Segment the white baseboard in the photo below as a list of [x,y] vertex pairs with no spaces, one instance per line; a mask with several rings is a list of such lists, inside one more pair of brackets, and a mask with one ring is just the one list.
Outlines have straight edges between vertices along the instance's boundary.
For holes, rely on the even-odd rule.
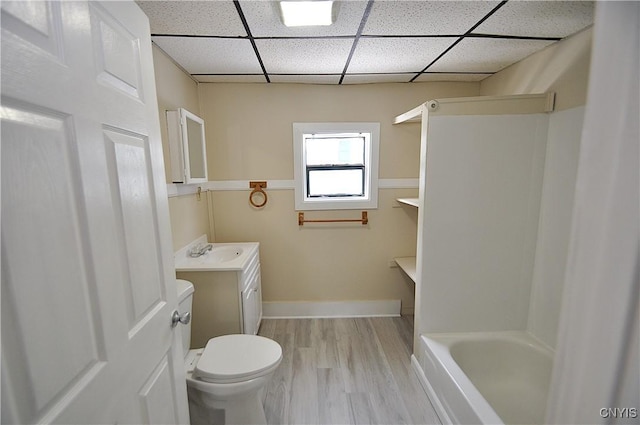
[[373,301],[338,301],[316,302],[263,302],[263,317],[267,319],[284,318],[327,318],[350,317],[396,317],[400,316],[401,308],[401,300],[375,300]]

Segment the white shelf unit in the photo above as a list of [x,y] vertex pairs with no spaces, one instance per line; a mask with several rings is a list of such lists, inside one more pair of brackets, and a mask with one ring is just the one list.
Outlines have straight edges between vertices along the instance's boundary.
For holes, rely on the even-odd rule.
[[414,256],[412,257],[400,257],[394,258],[395,262],[397,263],[399,268],[403,270],[411,279],[415,284],[416,280],[416,257]]
[[[416,275],[416,256],[409,256],[407,257],[396,257],[394,260],[398,266],[415,284],[417,280]],[[407,112],[397,116],[394,119],[393,124],[414,123],[420,123],[422,120],[422,111],[426,104],[422,104]],[[419,198],[397,198],[396,201],[402,204],[417,208],[419,207]]]
[[[411,257],[398,257],[393,259],[397,264],[411,279],[415,284],[416,280],[416,257],[415,256]],[[396,202],[417,208],[419,207],[419,198],[397,198]]]
[[400,203],[415,207],[417,208],[418,206],[419,198],[397,198],[396,201]]
[[422,119],[422,109],[424,105],[423,103],[407,112],[402,114],[395,117],[393,124],[398,124],[407,123],[411,122],[420,123]]

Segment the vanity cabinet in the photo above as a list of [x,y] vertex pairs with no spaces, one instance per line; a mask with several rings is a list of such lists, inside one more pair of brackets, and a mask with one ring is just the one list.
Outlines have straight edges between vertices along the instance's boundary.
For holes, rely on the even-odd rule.
[[216,336],[241,333],[248,334],[257,334],[262,317],[262,303],[261,280],[259,251],[257,247],[241,270],[202,271],[177,271],[176,278],[187,280],[193,283],[195,289],[192,310],[192,348],[199,348],[204,347],[209,339]]

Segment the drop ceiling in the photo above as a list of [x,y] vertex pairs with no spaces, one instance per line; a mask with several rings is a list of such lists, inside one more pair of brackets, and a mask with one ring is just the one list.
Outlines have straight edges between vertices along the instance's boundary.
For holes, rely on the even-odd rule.
[[233,82],[343,84],[438,81],[479,81],[544,48],[591,25],[593,21],[594,3],[590,1],[452,1],[350,0],[340,2],[336,20],[333,25],[324,27],[288,28],[281,22],[277,2],[264,0],[214,0],[210,1],[137,1],[149,18],[153,42],[199,82]]

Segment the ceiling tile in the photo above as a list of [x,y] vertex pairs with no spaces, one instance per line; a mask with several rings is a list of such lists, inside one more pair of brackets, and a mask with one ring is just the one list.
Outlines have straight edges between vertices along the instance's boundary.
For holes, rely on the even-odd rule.
[[[181,35],[185,37],[153,37],[154,42],[191,74],[208,74],[195,77],[200,81],[223,82],[267,82],[235,5],[241,8],[271,82],[337,84],[345,66],[369,0],[341,0],[336,23],[328,27],[288,28],[281,23],[277,2],[270,0],[228,0],[184,1],[137,1],[149,18],[152,34]],[[477,1],[375,0],[350,61],[343,83],[407,82],[426,67],[499,4],[498,0]],[[504,36],[562,38],[581,30],[593,22],[593,1],[544,1],[510,0],[468,35],[414,81],[479,81],[551,44],[551,40],[510,39],[474,36],[483,34]]]
[[248,36],[232,0],[217,0],[215,1],[138,1],[137,3],[149,18],[152,34],[199,35],[238,36]]
[[342,73],[353,43],[352,39],[326,39],[294,40],[288,39],[282,40],[260,39],[255,41],[266,69],[268,73],[289,74],[315,74]]
[[266,81],[264,74],[238,75],[226,75],[194,75],[193,77],[198,81],[204,83],[265,83]]
[[410,81],[415,75],[415,73],[397,73],[393,74],[346,74],[342,84],[356,84],[379,83],[406,83]]
[[575,33],[593,23],[594,2],[588,1],[510,1],[473,31],[475,33],[538,37],[565,37]]
[[552,41],[507,39],[475,38],[465,38],[427,70],[433,72],[474,72],[478,73],[487,72],[496,72],[508,66],[553,43]]
[[493,74],[477,74],[445,73],[424,73],[414,80],[416,82],[475,82],[480,81],[488,77]]
[[434,35],[438,34],[453,35],[461,35],[467,31],[495,7],[500,2],[496,1],[375,1],[362,34],[373,35]]
[[253,37],[313,37],[336,36],[355,36],[361,22],[367,2],[362,0],[356,1],[340,1],[335,23],[329,26],[305,27],[286,27],[281,21],[278,2],[274,1],[250,1],[242,0],[240,3]]
[[340,74],[334,74],[332,75],[270,75],[271,82],[276,83],[293,83],[316,84],[338,84],[341,76]]
[[262,74],[262,70],[249,40],[245,39],[220,39],[198,38],[158,37],[151,37],[156,44],[191,74]]
[[387,73],[418,72],[423,69],[456,40],[456,38],[360,38],[348,69],[348,73]]

